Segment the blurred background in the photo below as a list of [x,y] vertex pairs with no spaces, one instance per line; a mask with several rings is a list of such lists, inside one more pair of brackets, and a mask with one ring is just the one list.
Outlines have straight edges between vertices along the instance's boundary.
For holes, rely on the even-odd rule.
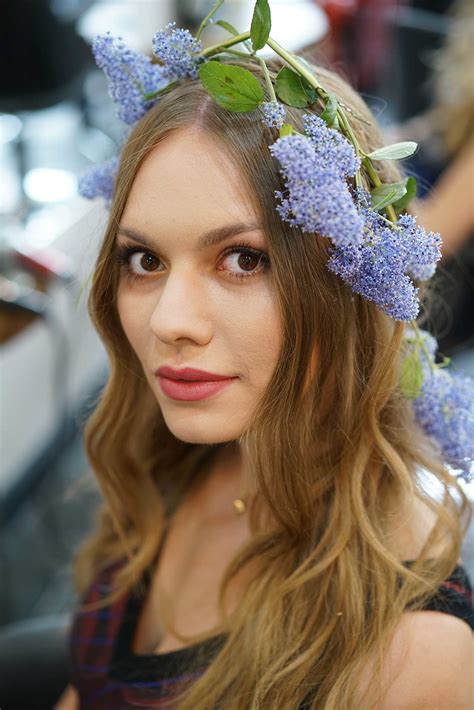
[[[0,626],[69,612],[74,602],[70,566],[72,553],[92,524],[99,496],[82,447],[82,427],[107,377],[106,354],[88,319],[86,304],[90,277],[107,215],[100,200],[90,202],[77,195],[77,180],[82,171],[115,155],[126,135],[108,93],[105,76],[93,61],[90,44],[96,35],[109,30],[137,51],[150,52],[152,34],[172,20],[194,32],[213,5],[213,0],[17,0],[0,4],[0,360],[1,394],[0,423]],[[442,352],[452,358],[452,366],[474,376],[473,298],[474,262],[473,172],[474,64],[473,2],[442,0],[397,1],[393,0],[271,0],[273,37],[287,48],[339,70],[363,95],[382,125],[388,141],[411,139],[419,142],[418,154],[403,162],[407,173],[417,177],[420,221],[444,235],[443,258],[432,286],[432,311],[425,327],[437,334]],[[227,0],[217,14],[242,30],[249,27],[254,1]],[[202,37],[205,47],[226,35],[220,27],[210,26]],[[473,544],[471,535],[465,545],[464,563],[474,572]],[[464,489],[473,497],[472,484]]]

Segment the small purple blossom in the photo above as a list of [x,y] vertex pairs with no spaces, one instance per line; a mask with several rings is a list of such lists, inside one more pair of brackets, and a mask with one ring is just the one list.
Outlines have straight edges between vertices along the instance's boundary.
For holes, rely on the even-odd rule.
[[416,419],[428,436],[432,437],[438,444],[446,461],[454,468],[460,470],[466,481],[472,480],[472,463],[474,459],[474,382],[471,378],[456,374],[449,373],[445,368],[435,367],[433,371],[425,361],[423,365],[424,379],[421,393],[413,402]]
[[436,263],[441,257],[441,246],[442,242],[440,234],[431,232],[427,233],[423,228],[416,223],[416,219],[413,215],[405,214],[400,216],[397,222],[397,226],[401,229],[406,237],[403,243],[405,246],[405,256],[406,270],[409,275],[421,281],[428,280],[435,273],[436,267]]
[[344,280],[354,292],[374,303],[388,315],[396,320],[410,321],[416,318],[419,309],[418,298],[418,289],[414,287],[408,276],[403,273],[403,269],[394,243],[387,239],[384,245],[377,246],[370,242],[363,245],[338,247],[333,250],[327,264],[329,270]]
[[196,40],[188,29],[176,28],[176,22],[172,21],[154,35],[152,40],[153,50],[155,54],[163,64],[162,69],[165,75],[170,78],[184,78],[189,77],[195,79],[198,77],[197,67],[199,63],[199,59],[197,55],[202,51],[202,44],[201,40]]
[[94,166],[91,168],[79,178],[78,185],[79,194],[83,197],[89,199],[96,197],[103,197],[109,205],[113,197],[116,175],[119,163],[119,157],[117,156],[98,166]]
[[427,331],[408,326],[404,334],[404,341],[407,355],[415,352],[421,365],[422,377],[421,391],[412,401],[415,417],[424,432],[435,441],[445,461],[454,468],[460,471],[459,475],[467,481],[472,480],[472,464],[474,457],[474,380],[457,373],[453,373],[443,365],[438,365],[435,361],[438,345],[436,339]]
[[286,180],[287,194],[277,190],[274,195],[281,200],[276,208],[281,218],[293,225],[298,225],[306,232],[317,232],[323,236],[331,239],[337,245],[357,244],[361,242],[363,230],[363,218],[359,213],[346,183],[340,176],[340,170],[334,167],[334,152],[331,144],[331,159],[322,160],[323,148],[317,146],[310,138],[296,134],[278,138],[269,148],[273,156],[278,159],[281,166],[280,171]]
[[[411,344],[416,344],[421,338],[424,348],[429,353],[431,361],[435,362],[435,357],[438,350],[438,344],[436,339],[432,334],[427,331],[417,328],[417,330],[411,326],[406,326],[404,334],[404,342]],[[426,363],[426,356],[425,358],[425,365]]]
[[419,310],[418,290],[412,282],[410,277],[418,278],[429,277],[434,271],[437,260],[441,257],[440,247],[441,239],[438,233],[427,233],[423,228],[417,225],[415,218],[409,215],[402,215],[394,225],[390,224],[380,215],[370,208],[370,196],[364,190],[358,190],[356,196],[359,206],[359,212],[365,224],[363,243],[359,245],[337,245],[332,252],[328,262],[328,269],[343,279],[354,291],[375,304],[395,320],[410,321],[416,318]]
[[283,104],[282,104],[277,101],[270,101],[263,104],[264,119],[261,121],[264,123],[270,128],[274,127],[280,129],[284,123],[286,116],[286,110]]
[[311,139],[315,146],[319,164],[323,169],[327,170],[332,168],[341,178],[354,176],[356,172],[360,169],[361,161],[357,155],[353,146],[338,130],[329,127],[325,121],[318,115],[310,113],[306,113],[303,118],[303,123],[305,132]]
[[110,97],[118,106],[118,115],[121,120],[130,125],[140,119],[154,103],[154,101],[146,101],[145,96],[166,86],[169,82],[160,66],[152,63],[150,58],[127,47],[121,37],[115,38],[109,33],[97,36],[93,43],[92,48],[97,65],[103,70],[108,80]]

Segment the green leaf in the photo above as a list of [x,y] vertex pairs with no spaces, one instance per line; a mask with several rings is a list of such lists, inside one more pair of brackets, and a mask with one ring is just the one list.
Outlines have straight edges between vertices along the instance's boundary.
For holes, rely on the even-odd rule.
[[403,361],[400,382],[400,388],[404,396],[408,399],[414,399],[418,397],[421,391],[424,378],[422,364],[420,359],[418,350],[411,350]]
[[292,124],[284,123],[280,129],[279,133],[279,137],[283,137],[291,135],[293,132],[293,128]]
[[400,198],[400,199],[393,203],[394,208],[398,211],[405,209],[411,200],[416,196],[417,188],[417,184],[416,180],[413,176],[409,176],[405,181],[406,191],[405,195]]
[[337,117],[337,112],[338,104],[337,97],[333,94],[328,94],[328,98],[326,100],[324,109],[320,116],[331,128],[333,126]]
[[371,207],[375,210],[380,210],[389,205],[394,203],[402,198],[406,194],[407,190],[404,180],[400,182],[383,184],[371,190]]
[[271,14],[268,0],[257,0],[255,4],[250,30],[253,49],[256,51],[264,47],[268,39],[271,28]]
[[232,65],[224,65],[216,61],[208,61],[199,68],[199,77],[206,90],[217,103],[228,110],[239,112],[247,112],[256,109],[264,100],[264,94],[263,87],[253,74],[244,68]]
[[239,34],[235,27],[226,21],[224,20],[219,20],[214,23],[215,24],[220,26],[223,28],[231,34],[235,36]]
[[303,108],[316,101],[317,97],[316,91],[310,86],[303,77],[288,67],[283,67],[278,74],[275,81],[275,92],[282,102],[292,107]]
[[413,141],[405,141],[385,146],[366,155],[372,160],[396,160],[405,158],[413,154],[417,148],[417,143]]

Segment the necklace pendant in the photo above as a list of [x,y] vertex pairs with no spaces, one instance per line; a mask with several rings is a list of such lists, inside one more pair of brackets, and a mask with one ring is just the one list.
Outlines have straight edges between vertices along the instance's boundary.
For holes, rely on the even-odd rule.
[[246,508],[246,504],[245,503],[242,499],[238,498],[235,498],[233,502],[234,509],[237,514],[241,514],[245,512]]

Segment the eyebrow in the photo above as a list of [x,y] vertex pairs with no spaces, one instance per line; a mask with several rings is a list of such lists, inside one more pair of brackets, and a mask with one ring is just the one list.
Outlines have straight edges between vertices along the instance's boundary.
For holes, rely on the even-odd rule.
[[[197,249],[200,250],[216,245],[239,234],[263,230],[258,223],[236,223],[218,227],[201,234],[198,239],[197,245]],[[122,234],[131,238],[151,249],[156,248],[151,239],[144,234],[134,229],[120,225],[118,225],[117,234]]]

